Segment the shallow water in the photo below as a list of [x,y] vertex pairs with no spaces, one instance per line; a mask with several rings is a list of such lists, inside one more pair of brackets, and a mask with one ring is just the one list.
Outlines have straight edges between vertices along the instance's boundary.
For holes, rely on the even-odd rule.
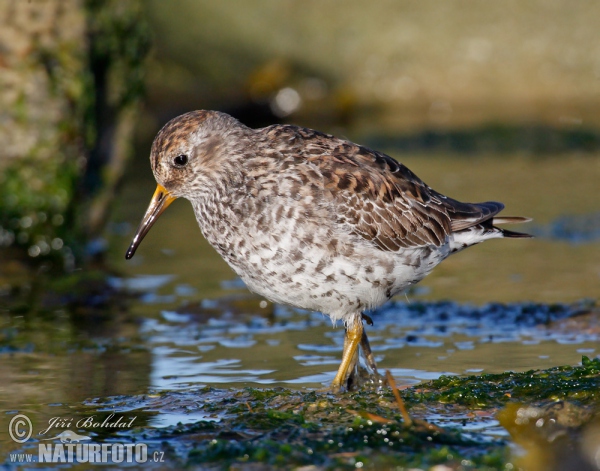
[[[332,328],[330,320],[320,314],[274,305],[250,294],[201,236],[189,204],[179,200],[164,214],[142,244],[133,260],[125,262],[124,251],[155,187],[146,168],[146,177],[128,184],[109,230],[110,259],[120,273],[111,280],[114,288],[140,296],[129,308],[95,316],[59,311],[47,316],[0,316],[4,339],[1,359],[0,410],[8,418],[18,411],[31,416],[38,428],[54,416],[86,416],[103,410],[94,399],[161,391],[192,391],[206,385],[222,388],[252,386],[318,389],[332,380],[342,355],[343,327]],[[436,156],[399,157],[432,187],[453,197],[473,201],[496,199],[505,202],[507,215],[530,215],[536,222],[517,228],[538,235],[534,240],[493,240],[448,259],[414,290],[373,313],[374,326],[366,328],[380,369],[389,369],[400,386],[448,375],[527,370],[579,363],[582,355],[597,357],[600,328],[597,317],[585,318],[593,302],[598,296],[600,284],[600,239],[598,231],[598,182],[600,178],[600,158],[588,155],[536,158],[525,156],[467,158]],[[190,407],[144,413],[141,403],[136,426],[162,427],[204,419],[218,420]],[[504,434],[493,417],[470,418],[468,429],[497,436]],[[17,449],[4,430],[0,430],[0,447]],[[460,423],[463,418],[435,416],[429,417],[442,423]],[[568,323],[577,312],[584,321]]]

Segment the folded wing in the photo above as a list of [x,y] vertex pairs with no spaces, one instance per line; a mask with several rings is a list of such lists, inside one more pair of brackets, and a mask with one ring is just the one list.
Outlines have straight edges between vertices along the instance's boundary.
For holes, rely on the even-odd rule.
[[316,166],[323,179],[323,185],[334,201],[339,223],[347,227],[350,231],[371,242],[383,251],[397,251],[404,248],[432,245],[439,246],[445,244],[450,234],[479,225],[493,229],[492,223],[526,222],[527,218],[493,218],[505,207],[501,202],[463,203],[440,194],[428,186],[406,167],[385,154],[311,130],[286,126],[288,132],[295,131],[303,144],[297,149],[306,163]]

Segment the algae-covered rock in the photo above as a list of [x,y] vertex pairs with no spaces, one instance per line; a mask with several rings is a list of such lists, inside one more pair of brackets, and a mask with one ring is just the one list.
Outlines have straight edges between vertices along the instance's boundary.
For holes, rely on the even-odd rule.
[[43,2],[0,2],[0,177],[0,250],[6,259],[6,247],[33,260],[55,260],[68,269],[80,253],[84,240],[99,233],[111,199],[102,189],[112,192],[121,174],[132,132],[136,103],[141,93],[141,72],[149,41],[139,2],[64,0],[50,0]]

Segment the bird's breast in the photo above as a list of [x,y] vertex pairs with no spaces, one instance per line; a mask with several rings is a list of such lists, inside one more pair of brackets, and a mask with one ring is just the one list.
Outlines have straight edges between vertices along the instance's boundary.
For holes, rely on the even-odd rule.
[[248,288],[272,301],[323,312],[336,319],[379,306],[400,290],[421,280],[440,260],[433,256],[431,250],[406,250],[395,253],[381,251],[361,238],[340,230],[337,223],[315,206],[305,207],[285,198],[279,198],[276,203],[250,199],[237,204],[218,202],[211,204],[195,204],[194,209],[203,233],[208,241],[246,284]]

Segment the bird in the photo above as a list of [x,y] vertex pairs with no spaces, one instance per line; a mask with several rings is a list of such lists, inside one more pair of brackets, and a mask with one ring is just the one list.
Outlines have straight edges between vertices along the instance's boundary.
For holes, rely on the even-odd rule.
[[500,202],[463,203],[433,190],[404,165],[386,154],[322,132],[284,123],[253,130],[228,114],[218,111],[196,110],[171,119],[158,133],[151,146],[150,163],[158,186],[126,253],[127,260],[132,257],[144,237],[165,209],[177,198],[189,199],[203,236],[252,291],[271,301],[325,314],[335,323],[343,320],[345,332],[341,363],[329,389],[338,393],[354,388],[359,349],[373,375],[379,374],[363,323],[372,323],[369,313],[396,295],[419,282],[447,257],[468,247],[493,238],[530,238],[529,234],[498,228],[500,224],[529,222],[530,218],[497,216],[505,206]]

